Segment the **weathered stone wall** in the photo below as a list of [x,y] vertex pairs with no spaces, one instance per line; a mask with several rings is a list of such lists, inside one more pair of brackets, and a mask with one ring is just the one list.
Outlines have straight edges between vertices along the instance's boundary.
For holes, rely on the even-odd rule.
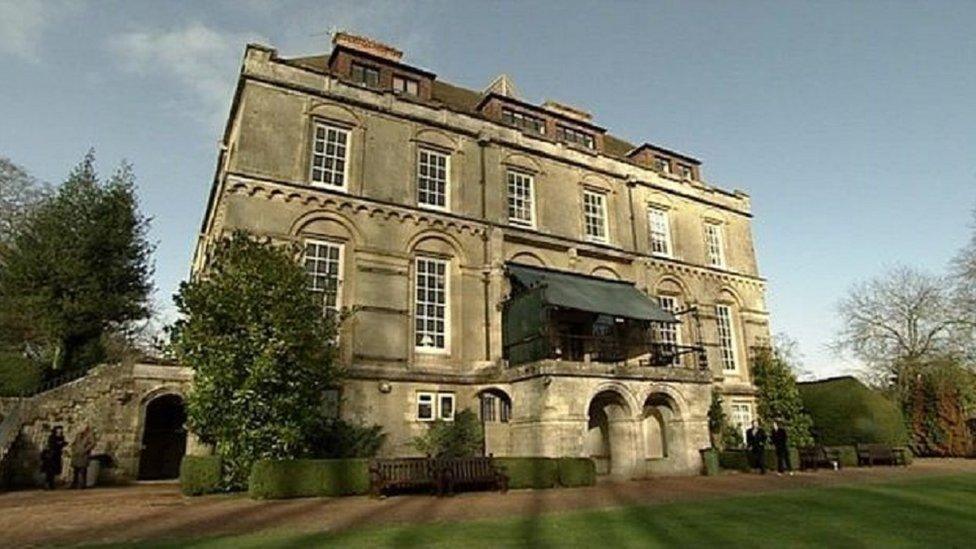
[[[93,430],[97,442],[92,454],[104,454],[110,456],[116,467],[105,470],[102,482],[125,482],[137,478],[141,448],[146,405],[154,398],[167,394],[185,395],[193,375],[188,368],[142,364],[112,364],[95,367],[86,376],[20,402],[22,425],[20,435],[8,458],[11,484],[23,486],[40,484],[40,454],[53,426],[63,426],[69,444],[87,424]],[[0,403],[0,410],[7,411],[18,404],[15,399],[3,399]],[[62,480],[70,480],[69,457],[66,449]]]

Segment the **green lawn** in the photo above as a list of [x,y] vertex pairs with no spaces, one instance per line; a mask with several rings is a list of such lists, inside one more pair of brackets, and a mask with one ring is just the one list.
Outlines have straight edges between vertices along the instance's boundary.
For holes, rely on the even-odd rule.
[[865,484],[840,487],[817,488],[686,503],[555,514],[539,517],[368,529],[336,534],[323,533],[299,535],[277,531],[239,537],[207,539],[173,544],[182,547],[310,547],[319,546],[348,547],[486,547],[509,546],[553,547],[584,546],[605,548],[663,546],[768,546],[871,547],[914,546],[969,547],[976,545],[976,475],[969,474],[881,484]]

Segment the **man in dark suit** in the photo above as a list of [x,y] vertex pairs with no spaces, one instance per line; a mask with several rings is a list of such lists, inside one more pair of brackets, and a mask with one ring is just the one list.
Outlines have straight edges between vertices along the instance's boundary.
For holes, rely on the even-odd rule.
[[790,462],[788,448],[788,435],[786,429],[777,422],[774,421],[772,434],[771,438],[775,448],[777,460],[777,470],[779,475],[788,470],[791,476],[793,474]]
[[766,474],[765,455],[765,448],[768,438],[766,433],[762,426],[753,420],[751,427],[747,430],[746,437],[747,445],[752,455],[753,460],[753,464],[762,474]]

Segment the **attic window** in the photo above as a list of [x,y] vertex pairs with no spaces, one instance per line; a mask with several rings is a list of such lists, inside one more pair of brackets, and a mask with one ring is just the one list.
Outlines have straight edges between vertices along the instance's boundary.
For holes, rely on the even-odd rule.
[[561,126],[557,126],[556,137],[560,140],[569,143],[583,146],[589,149],[595,149],[595,141],[592,135],[588,133],[572,128],[559,125]]
[[679,164],[679,171],[682,179],[686,180],[690,180],[694,179],[693,170],[689,165]]
[[670,159],[660,157],[656,157],[654,163],[655,169],[661,173],[670,174],[672,173],[672,167]]
[[502,111],[502,121],[506,123],[527,131],[541,135],[545,135],[545,120],[520,112],[505,108]]
[[352,80],[356,82],[364,84],[369,87],[379,87],[379,72],[376,68],[352,62],[350,74]]
[[417,80],[400,76],[393,76],[393,93],[413,96],[415,97],[419,95],[419,84]]

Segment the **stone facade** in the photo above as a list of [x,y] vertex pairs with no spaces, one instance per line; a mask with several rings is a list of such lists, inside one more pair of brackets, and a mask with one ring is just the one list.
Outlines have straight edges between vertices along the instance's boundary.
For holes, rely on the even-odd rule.
[[[151,403],[164,396],[173,395],[184,398],[192,378],[192,372],[186,368],[148,364],[112,364],[95,367],[86,376],[30,398],[22,399],[0,398],[0,414],[6,419],[17,419],[20,433],[3,463],[11,485],[39,485],[41,481],[40,468],[40,454],[53,426],[62,426],[69,444],[86,425],[92,428],[97,443],[92,454],[108,456],[113,466],[105,469],[100,480],[104,483],[121,483],[140,478],[140,464],[144,448],[148,409]],[[70,481],[69,455],[66,449],[61,481]],[[194,452],[194,442],[190,439],[188,451]]]
[[[213,240],[239,229],[294,245],[309,266],[310,241],[338,248],[332,280],[336,305],[356,309],[341,331],[341,357],[351,376],[342,389],[340,415],[351,420],[382,424],[389,436],[384,455],[413,454],[409,441],[427,427],[418,417],[427,399],[453,394],[449,410],[480,407],[486,390],[505,402],[504,421],[486,419],[488,451],[501,455],[596,455],[616,475],[634,477],[657,472],[692,472],[700,465],[698,449],[708,445],[706,413],[714,387],[741,422],[751,410],[754,394],[747,363],[749,348],[768,339],[768,320],[752,242],[750,200],[742,191],[726,192],[702,181],[699,161],[654,145],[633,146],[597,127],[583,111],[552,103],[537,107],[509,95],[509,79],[481,93],[446,84],[428,72],[400,63],[398,56],[379,56],[340,38],[331,55],[284,60],[268,47],[248,45],[194,261],[195,272],[204,269]],[[678,330],[678,342],[700,344],[706,351],[708,370],[698,371],[692,355],[667,368],[562,360],[510,366],[503,343],[503,306],[512,290],[505,266],[514,263],[631,282],[648,295],[673,297],[678,309],[697,309],[697,323],[687,314]],[[429,344],[415,331],[424,303],[418,302],[418,257],[445,261],[442,328]],[[513,173],[529,179],[529,222],[513,222]],[[424,198],[431,151],[442,161],[440,204]],[[652,253],[651,211],[663,212],[668,224],[666,253]],[[583,212],[593,192],[602,197],[603,233],[595,238]],[[541,136],[502,118],[513,109],[539,120]],[[408,94],[391,89],[407,79],[418,83]],[[730,327],[720,332],[719,310],[726,311]],[[570,143],[566,127],[587,137]],[[710,240],[708,225],[722,233]],[[336,168],[323,177],[324,164]]]

